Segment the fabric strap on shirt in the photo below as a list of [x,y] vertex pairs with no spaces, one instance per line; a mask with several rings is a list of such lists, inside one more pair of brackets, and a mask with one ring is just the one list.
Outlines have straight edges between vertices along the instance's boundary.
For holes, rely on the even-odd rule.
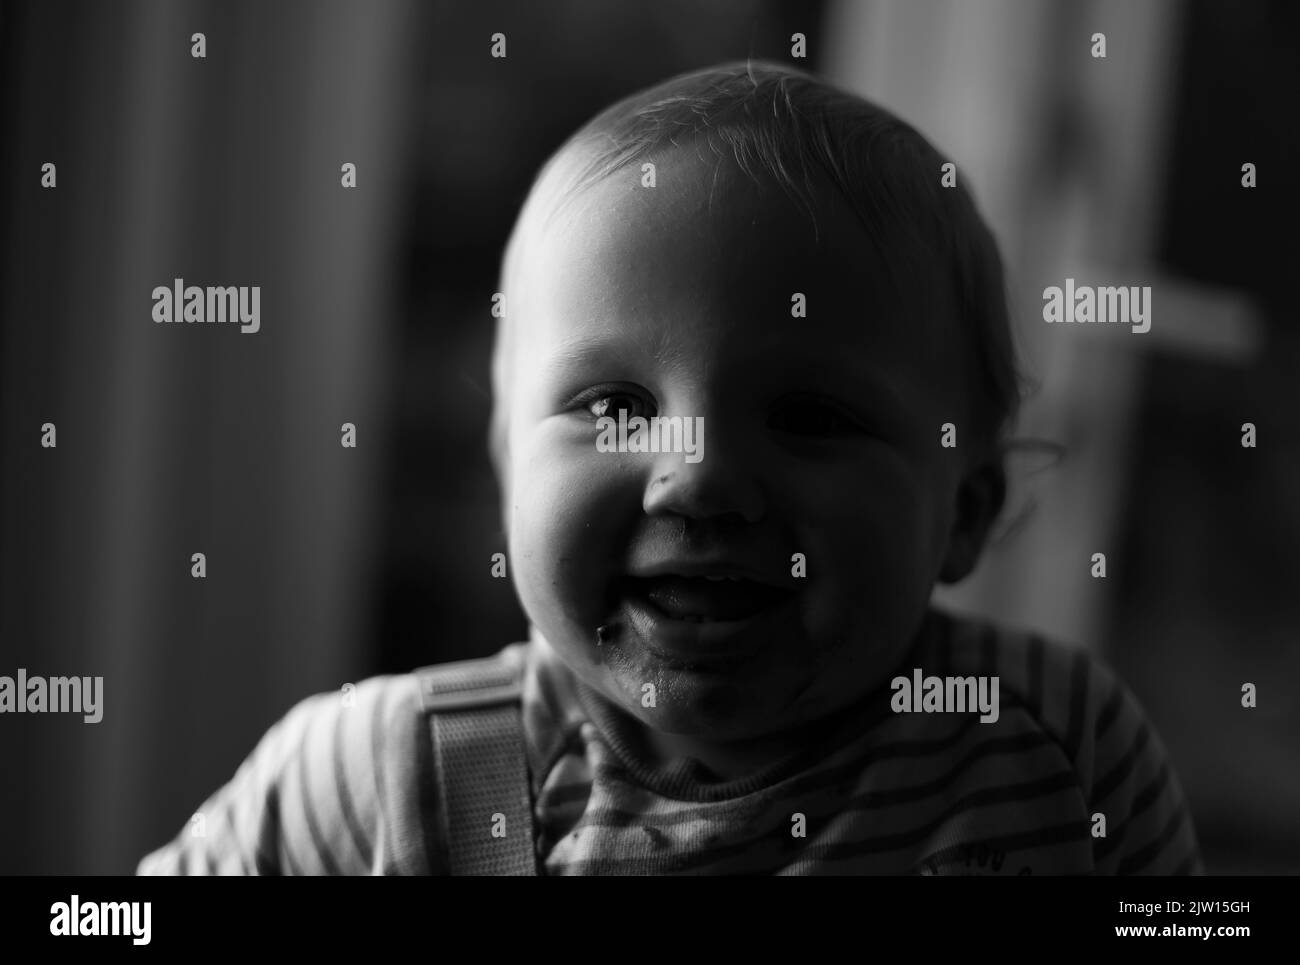
[[498,656],[432,666],[417,670],[423,709],[428,714],[440,811],[447,848],[448,872],[453,875],[537,875],[536,858],[521,710],[522,690],[519,669]]

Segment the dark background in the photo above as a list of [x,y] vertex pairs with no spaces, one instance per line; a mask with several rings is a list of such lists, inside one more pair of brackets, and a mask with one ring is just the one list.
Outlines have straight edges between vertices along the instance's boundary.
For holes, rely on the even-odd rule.
[[[608,102],[679,71],[752,55],[796,63],[894,108],[953,154],[1003,244],[1026,369],[1041,385],[1027,406],[1021,434],[1060,442],[1067,458],[1050,467],[1017,460],[1007,528],[977,576],[943,600],[1088,647],[1118,669],[1146,706],[1184,782],[1211,873],[1300,871],[1300,405],[1300,337],[1294,305],[1299,21],[1295,4],[1182,2],[685,2],[229,3],[6,3],[0,6],[0,273],[0,674],[104,675],[104,720],[91,726],[75,715],[0,716],[0,873],[123,873],[173,834],[298,698],[368,676],[492,651],[526,633],[512,586],[490,576],[490,556],[505,549],[486,449],[492,299],[502,247],[534,172],[565,137]],[[1066,276],[1155,287],[1152,333],[1084,332],[1040,323],[1041,290]],[[150,291],[177,276],[195,285],[262,285],[262,330],[153,324]],[[1239,447],[1243,421],[1257,423],[1259,448]],[[341,423],[357,424],[359,448],[339,447]],[[190,554],[207,553],[207,579],[190,578]],[[1240,708],[1242,682],[1258,685],[1259,707]],[[1257,164],[1259,188],[1240,187],[1242,162]],[[1089,558],[1107,553],[1108,579],[1091,579]],[[793,32],[807,35],[808,60],[791,60]],[[39,187],[43,162],[57,163],[57,189]],[[345,160],[358,165],[358,188],[339,187]],[[57,423],[58,448],[40,448],[43,422]],[[1107,32],[1107,59],[1088,56],[1096,30]],[[507,34],[507,58],[488,56],[494,32]],[[193,32],[206,33],[207,58],[189,56]]]

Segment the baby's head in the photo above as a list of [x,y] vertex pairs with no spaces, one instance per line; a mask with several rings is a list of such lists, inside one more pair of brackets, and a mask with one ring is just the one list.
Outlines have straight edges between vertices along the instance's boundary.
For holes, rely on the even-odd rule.
[[[838,710],[891,677],[920,625],[935,582],[956,582],[972,570],[1004,496],[1000,444],[1018,403],[1018,386],[997,247],[964,188],[942,186],[944,158],[910,126],[877,107],[782,65],[737,63],[680,76],[605,109],[555,153],[534,184],[506,252],[502,284],[506,299],[493,366],[492,455],[501,481],[512,574],[529,620],[578,677],[657,733],[711,745],[762,741]],[[690,419],[703,430],[698,453],[605,451],[599,417],[620,415]]]

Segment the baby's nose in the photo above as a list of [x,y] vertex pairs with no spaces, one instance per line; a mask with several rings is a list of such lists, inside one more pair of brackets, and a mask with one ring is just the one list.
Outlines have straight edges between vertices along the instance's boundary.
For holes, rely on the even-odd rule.
[[[698,461],[692,461],[680,453],[663,453],[656,456],[643,497],[643,510],[649,516],[674,514],[694,519],[702,519],[737,514],[750,523],[761,521],[766,511],[766,502],[760,482],[738,439],[730,442],[726,435],[715,431],[700,438],[708,438],[708,444],[700,447]],[[711,423],[707,423],[710,429],[717,428]]]

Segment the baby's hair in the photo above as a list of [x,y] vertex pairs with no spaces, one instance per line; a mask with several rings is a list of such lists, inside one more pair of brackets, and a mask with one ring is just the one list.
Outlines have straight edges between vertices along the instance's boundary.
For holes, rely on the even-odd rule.
[[[856,214],[892,284],[935,276],[950,277],[958,327],[976,360],[973,383],[975,424],[965,438],[999,451],[1006,432],[1014,425],[1021,398],[1021,384],[1010,327],[1001,259],[995,241],[964,186],[941,186],[942,167],[948,161],[914,128],[886,110],[804,72],[770,61],[739,61],[679,75],[613,104],[581,127],[546,163],[533,184],[506,251],[500,284],[507,295],[531,238],[585,189],[664,150],[708,147],[721,156],[729,154],[749,177],[769,176],[816,220],[814,189],[818,181],[829,182]],[[499,329],[493,365],[494,401],[489,446],[502,486],[506,487],[507,403],[513,361],[509,307]]]

